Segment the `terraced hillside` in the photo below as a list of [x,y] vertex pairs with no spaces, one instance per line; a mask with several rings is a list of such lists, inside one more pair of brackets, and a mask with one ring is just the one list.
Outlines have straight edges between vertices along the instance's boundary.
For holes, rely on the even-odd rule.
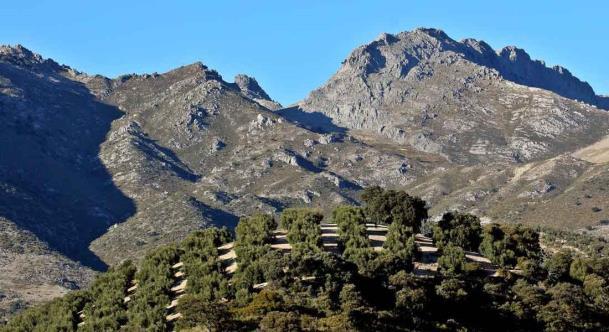
[[[225,229],[211,228],[193,233],[177,245],[163,246],[148,254],[137,269],[130,261],[100,275],[89,288],[26,311],[11,321],[4,329],[8,331],[46,331],[60,329],[64,331],[128,331],[134,329],[166,331],[196,328],[213,331],[274,330],[447,330],[458,328],[492,331],[557,329],[598,330],[609,320],[609,314],[602,301],[609,291],[605,286],[607,257],[589,257],[578,251],[542,252],[538,233],[523,226],[510,227],[491,224],[481,227],[478,217],[462,214],[447,214],[433,226],[432,238],[417,234],[425,212],[415,214],[417,201],[379,203],[368,195],[366,207],[340,206],[333,210],[331,223],[319,223],[324,218],[318,211],[307,209],[287,209],[280,217],[279,224],[269,215],[260,214],[242,218],[236,229],[236,238]],[[384,220],[383,224],[370,223],[372,215]],[[387,199],[395,194],[375,191]],[[588,302],[590,306],[580,306],[581,301]]]

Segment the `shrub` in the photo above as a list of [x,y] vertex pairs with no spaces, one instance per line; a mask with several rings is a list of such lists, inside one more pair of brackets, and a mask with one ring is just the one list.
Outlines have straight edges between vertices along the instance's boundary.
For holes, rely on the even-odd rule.
[[562,281],[568,281],[570,278],[569,274],[570,270],[571,263],[573,259],[571,253],[567,251],[559,251],[553,255],[545,261],[545,267],[548,273],[547,280],[553,284]]
[[177,311],[181,313],[182,317],[177,322],[175,327],[179,330],[195,327],[202,327],[206,330],[211,332],[232,330],[232,315],[225,304],[216,302],[210,302],[193,295],[185,295],[178,301]]
[[479,248],[481,253],[488,258],[494,263],[503,267],[513,268],[517,264],[520,258],[524,258],[534,263],[539,262],[541,258],[541,249],[539,241],[539,234],[532,229],[519,224],[514,226],[508,225],[491,224],[485,226],[483,230],[482,241]]
[[261,320],[259,325],[260,331],[273,332],[296,331],[300,331],[300,315],[294,312],[271,311],[266,314]]

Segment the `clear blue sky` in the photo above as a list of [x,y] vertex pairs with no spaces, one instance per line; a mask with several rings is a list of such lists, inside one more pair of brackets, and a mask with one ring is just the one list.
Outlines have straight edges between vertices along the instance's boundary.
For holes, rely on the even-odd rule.
[[549,65],[561,64],[577,76],[590,83],[597,93],[609,94],[609,4],[605,1],[404,1],[333,1],[329,0],[283,1],[187,1],[73,0],[19,1],[4,1],[0,13],[0,44],[22,44],[34,51],[85,72],[113,77],[126,73],[163,72],[180,65],[200,61],[217,70],[230,82],[236,73],[245,73],[255,77],[273,98],[286,105],[303,98],[330,77],[353,48],[373,39],[382,32],[395,33],[421,26],[440,28],[456,40],[469,37],[485,40],[496,49],[510,44],[525,48],[534,58],[543,59]]

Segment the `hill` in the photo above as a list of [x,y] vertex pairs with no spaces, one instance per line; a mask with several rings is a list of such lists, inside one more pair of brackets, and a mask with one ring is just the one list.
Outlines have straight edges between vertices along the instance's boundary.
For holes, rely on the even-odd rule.
[[[498,331],[591,331],[602,330],[609,320],[607,274],[609,247],[605,245],[590,258],[590,251],[575,248],[552,253],[547,244],[541,249],[538,232],[521,225],[482,224],[476,216],[464,214],[446,214],[436,223],[426,221],[427,213],[424,201],[401,192],[384,191],[377,187],[367,189],[364,194],[365,207],[342,205],[333,209],[330,225],[319,211],[308,209],[287,209],[282,213],[278,224],[270,215],[260,214],[242,218],[236,228],[235,237],[225,228],[211,228],[193,233],[176,245],[159,247],[148,253],[139,266],[127,261],[98,276],[91,287],[26,311],[17,316],[3,328],[7,331],[127,331],[143,329],[157,331],[332,331],[343,330],[356,331],[385,330],[389,331],[454,330]],[[423,228],[424,233],[431,230],[432,239],[418,233]]]

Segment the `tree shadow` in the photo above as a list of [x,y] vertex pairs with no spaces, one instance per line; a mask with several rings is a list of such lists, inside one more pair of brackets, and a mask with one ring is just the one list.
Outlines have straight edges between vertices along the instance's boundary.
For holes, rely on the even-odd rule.
[[123,222],[137,211],[135,203],[115,186],[112,177],[99,157],[101,144],[105,141],[112,122],[123,114],[118,108],[99,101],[84,84],[59,75],[55,68],[29,68],[0,62],[0,77],[4,90],[0,88],[0,215],[35,235],[51,249],[94,269],[103,270],[108,266],[88,248],[90,243],[106,232],[111,225]]

